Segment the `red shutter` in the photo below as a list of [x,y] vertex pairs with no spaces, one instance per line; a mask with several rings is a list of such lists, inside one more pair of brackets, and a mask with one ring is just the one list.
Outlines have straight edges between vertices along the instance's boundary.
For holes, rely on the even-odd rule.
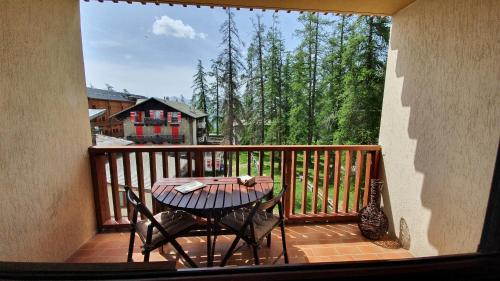
[[178,123],[181,123],[181,112],[178,112]]
[[168,112],[167,115],[167,119],[170,124],[172,121],[172,112]]
[[131,122],[135,122],[135,112],[131,111],[130,114],[130,120]]

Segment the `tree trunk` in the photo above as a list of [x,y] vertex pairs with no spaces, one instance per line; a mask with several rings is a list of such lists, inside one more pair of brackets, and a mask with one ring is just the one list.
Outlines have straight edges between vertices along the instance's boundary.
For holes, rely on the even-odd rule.
[[261,27],[260,16],[258,16],[257,19],[258,23],[257,24],[257,36],[258,42],[259,66],[260,72],[259,74],[260,82],[261,114],[261,125],[260,132],[261,142],[259,143],[263,144],[265,139],[265,107],[264,86],[263,67],[262,48],[263,48],[262,44]]

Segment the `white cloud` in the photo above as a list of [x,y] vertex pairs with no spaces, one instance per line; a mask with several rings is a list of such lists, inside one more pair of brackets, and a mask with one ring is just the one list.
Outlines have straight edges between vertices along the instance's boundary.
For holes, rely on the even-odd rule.
[[152,30],[155,35],[159,35],[172,36],[179,38],[186,38],[193,39],[197,38],[204,39],[208,36],[204,33],[197,33],[194,28],[187,24],[185,24],[180,20],[173,19],[165,15],[160,18],[155,20],[152,27]]

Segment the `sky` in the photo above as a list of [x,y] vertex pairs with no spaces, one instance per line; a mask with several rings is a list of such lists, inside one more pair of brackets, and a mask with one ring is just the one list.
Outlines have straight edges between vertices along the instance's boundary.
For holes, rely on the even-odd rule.
[[[126,89],[132,93],[148,96],[161,97],[183,96],[189,99],[192,95],[192,84],[198,59],[202,60],[204,66],[207,70],[210,65],[210,60],[216,58],[222,48],[220,45],[221,39],[219,28],[226,18],[226,11],[221,8],[197,7],[192,6],[184,7],[177,5],[173,6],[135,3],[136,4],[91,1],[87,2],[81,1],[81,23],[84,61],[87,86],[106,89],[105,84],[111,84],[117,92]],[[236,24],[245,47],[241,51],[245,54],[254,29],[251,18],[261,13],[266,27],[271,26],[273,11],[234,10]],[[297,20],[299,13],[279,12],[280,29],[284,38],[286,50],[292,50],[299,44],[294,31],[301,26]]]

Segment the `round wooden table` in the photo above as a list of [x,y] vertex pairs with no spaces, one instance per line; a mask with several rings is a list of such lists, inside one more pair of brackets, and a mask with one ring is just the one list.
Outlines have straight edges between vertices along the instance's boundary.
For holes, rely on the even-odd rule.
[[[207,253],[208,258],[207,262],[208,266],[212,266],[216,236],[214,237],[213,246],[211,240],[212,231],[220,218],[234,210],[251,205],[255,202],[271,194],[273,187],[273,178],[266,176],[257,176],[255,185],[251,187],[238,184],[236,177],[210,177],[176,178],[162,178],[155,182],[152,188],[152,196],[158,203],[171,209],[182,210],[191,214],[202,217],[207,219]],[[184,194],[175,190],[175,187],[192,181],[198,181],[204,183],[206,186],[195,191]]]

